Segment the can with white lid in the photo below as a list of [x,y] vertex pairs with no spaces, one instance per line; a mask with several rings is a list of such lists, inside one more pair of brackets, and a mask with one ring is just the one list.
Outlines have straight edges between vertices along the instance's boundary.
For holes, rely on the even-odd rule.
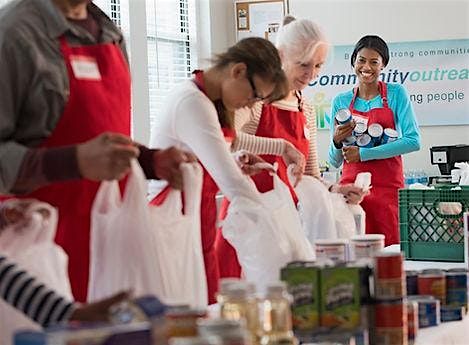
[[336,121],[341,125],[348,123],[352,120],[352,115],[349,109],[345,108],[344,108],[337,110],[335,117]]
[[356,137],[358,137],[366,133],[367,131],[367,124],[363,122],[357,122],[355,126],[353,131],[353,135]]
[[395,129],[389,128],[385,128],[383,131],[382,139],[381,143],[384,144],[392,142],[397,140],[398,138],[398,133]]
[[356,145],[356,137],[352,136],[350,136],[346,138],[342,141],[342,145],[345,146],[352,146]]
[[318,260],[323,259],[329,259],[335,262],[343,262],[347,261],[348,256],[347,255],[347,247],[348,241],[344,239],[336,239],[332,240],[326,239],[317,239],[315,243],[316,256]]
[[363,258],[371,258],[375,256],[379,252],[384,249],[385,237],[383,234],[367,234],[363,235],[358,235],[352,236],[350,243],[351,249],[352,258],[356,260]]
[[380,124],[376,123],[375,123],[368,125],[368,136],[369,134],[371,138],[374,145],[377,146],[381,143],[381,139],[383,134],[383,128]]
[[374,146],[373,142],[369,134],[364,134],[357,137],[357,146],[366,148],[370,148]]

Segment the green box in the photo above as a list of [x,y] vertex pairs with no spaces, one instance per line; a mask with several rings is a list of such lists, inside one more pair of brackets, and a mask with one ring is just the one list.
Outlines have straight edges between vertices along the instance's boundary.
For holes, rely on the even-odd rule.
[[320,279],[321,284],[320,295],[320,326],[327,328],[335,328],[345,330],[351,330],[355,329],[361,325],[360,280],[360,273],[361,269],[358,267],[326,267],[321,270]]
[[313,262],[294,262],[281,269],[281,280],[287,284],[289,293],[293,296],[292,307],[291,305],[293,326],[294,330],[301,331],[307,331],[316,329],[319,325],[319,268],[314,266]]
[[[454,262],[464,262],[464,232],[463,213],[469,210],[469,189],[457,190],[440,189],[432,190],[420,190],[400,189],[399,194],[399,214],[401,249],[404,253],[406,259],[415,260],[445,261]],[[455,211],[460,210],[457,214],[449,214],[448,205]]]

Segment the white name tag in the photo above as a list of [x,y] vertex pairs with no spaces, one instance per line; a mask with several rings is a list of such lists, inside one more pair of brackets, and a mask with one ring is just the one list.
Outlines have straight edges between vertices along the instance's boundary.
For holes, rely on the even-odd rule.
[[101,80],[101,76],[97,62],[94,58],[88,56],[74,55],[71,58],[71,64],[74,75],[77,79],[84,80],[92,80],[99,81]]

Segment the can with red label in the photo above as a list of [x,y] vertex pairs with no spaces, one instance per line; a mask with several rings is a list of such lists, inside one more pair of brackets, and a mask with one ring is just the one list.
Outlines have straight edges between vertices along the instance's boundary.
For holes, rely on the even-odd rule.
[[374,340],[376,344],[397,345],[408,345],[408,329],[407,311],[405,303],[402,299],[396,299],[398,300],[378,301],[375,305],[375,333]]
[[446,280],[445,273],[441,270],[434,269],[432,270],[424,270],[418,277],[418,295],[431,295],[440,300],[441,305],[444,305],[446,302]]
[[408,300],[407,303],[407,308],[408,330],[408,336],[409,344],[413,344],[417,335],[419,327],[419,313],[418,304],[416,301]]
[[381,300],[405,298],[406,294],[405,276],[403,266],[403,257],[402,253],[380,253],[375,256],[375,298]]

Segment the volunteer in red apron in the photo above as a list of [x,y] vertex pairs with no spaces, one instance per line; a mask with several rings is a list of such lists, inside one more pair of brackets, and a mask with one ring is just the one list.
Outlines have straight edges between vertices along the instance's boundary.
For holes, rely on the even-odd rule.
[[[24,198],[35,198],[49,203],[58,208],[59,214],[56,242],[63,247],[69,257],[69,272],[73,293],[76,300],[85,302],[88,282],[90,210],[99,185],[96,181],[123,178],[130,168],[130,160],[139,155],[139,150],[129,137],[130,133],[130,78],[128,65],[125,59],[122,35],[109,18],[88,0],[74,1],[25,0],[6,9],[1,16],[12,21],[4,23],[8,28],[9,36],[0,38],[1,49],[0,69],[4,83],[0,83],[1,105],[0,133],[4,133],[1,139],[0,155],[6,152],[2,159],[0,193],[19,194]],[[160,154],[141,147],[143,154],[138,158],[150,177],[155,177],[156,167],[153,162]]]
[[[316,134],[316,118],[313,106],[304,100],[300,91],[307,87],[311,80],[316,79],[326,59],[328,48],[328,44],[321,30],[315,23],[307,19],[295,20],[292,16],[287,16],[278,35],[278,48],[282,59],[283,67],[289,82],[289,93],[287,97],[271,104],[258,103],[250,109],[242,109],[238,111],[235,120],[238,135],[234,144],[234,150],[245,149],[253,153],[260,154],[268,163],[278,163],[278,175],[288,186],[292,194],[293,201],[297,203],[297,198],[287,175],[287,167],[290,163],[295,165],[294,174],[297,179],[301,178],[303,173],[321,179],[318,162]],[[239,277],[241,272],[234,249],[223,237],[220,230],[217,235],[216,249],[220,265],[220,272],[222,277]],[[273,188],[273,178],[265,171],[252,177],[259,191],[266,192]],[[224,218],[228,204],[225,199],[219,218]]]
[[[403,86],[399,84],[385,83],[379,80],[380,74],[389,61],[389,51],[386,43],[379,36],[364,36],[356,45],[350,60],[358,79],[358,86],[352,90],[338,95],[333,101],[331,115],[333,119],[339,109],[349,109],[354,119],[340,126],[336,119],[331,131],[333,139],[329,151],[330,162],[338,168],[343,162],[343,171],[341,183],[349,183],[354,181],[357,174],[361,172],[372,172],[371,180],[372,188],[370,194],[366,196],[361,204],[366,213],[366,232],[385,234],[385,245],[399,244],[398,213],[398,189],[403,187],[403,169],[401,155],[418,150],[420,146],[420,136],[416,119],[409,96]],[[343,141],[354,135],[357,146],[344,146]],[[364,134],[359,128],[368,128]]]
[[[277,50],[269,41],[259,38],[248,38],[241,41],[216,58],[214,66],[203,72],[197,70],[195,79],[181,84],[171,92],[164,111],[161,115],[159,125],[155,127],[151,141],[151,147],[164,148],[170,145],[189,150],[197,156],[204,169],[204,176],[201,206],[201,234],[207,282],[209,303],[215,303],[215,295],[218,289],[219,269],[214,249],[217,210],[215,196],[220,189],[228,198],[243,197],[256,201],[260,195],[242,172],[249,173],[256,172],[251,165],[262,160],[253,155],[245,154],[247,160],[241,170],[231,153],[228,145],[233,138],[232,121],[234,110],[251,105],[260,98],[283,97],[284,86],[286,82]],[[162,203],[161,196],[166,187],[163,183],[153,182],[150,187],[151,194],[157,195],[153,202]]]

